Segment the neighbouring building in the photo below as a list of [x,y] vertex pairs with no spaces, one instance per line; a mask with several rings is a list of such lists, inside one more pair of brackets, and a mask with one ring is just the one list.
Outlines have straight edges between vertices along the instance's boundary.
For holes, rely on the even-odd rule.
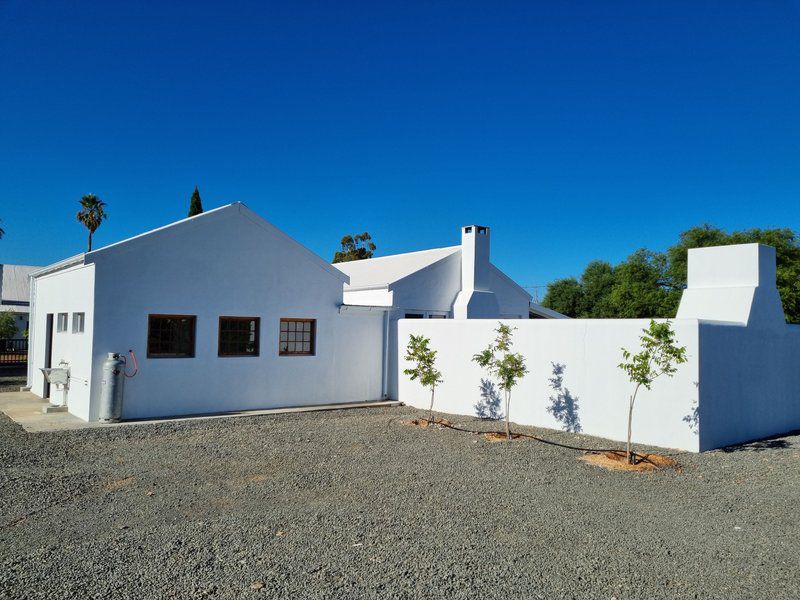
[[15,337],[22,338],[29,325],[30,296],[29,275],[42,267],[34,266],[6,264],[0,264],[0,312],[10,313],[14,318],[17,329]]
[[462,228],[460,245],[349,262],[334,265],[350,278],[344,289],[344,303],[347,311],[385,309],[389,339],[389,392],[392,398],[397,398],[397,374],[398,352],[397,321],[401,319],[454,319],[497,318],[519,319],[538,318],[567,318],[559,313],[531,303],[531,295],[490,262],[490,231],[488,227],[470,225]]
[[489,317],[528,318],[530,296],[489,262],[489,230],[483,227],[464,227],[461,246],[336,265],[329,264],[240,203],[234,203],[34,271],[32,281],[31,348],[28,379],[32,392],[46,398],[52,393],[39,369],[64,365],[71,371],[67,399],[68,411],[86,420],[97,420],[102,383],[102,364],[109,352],[137,354],[139,369],[135,377],[125,379],[122,418],[127,419],[377,400],[397,396],[396,318],[460,318]]

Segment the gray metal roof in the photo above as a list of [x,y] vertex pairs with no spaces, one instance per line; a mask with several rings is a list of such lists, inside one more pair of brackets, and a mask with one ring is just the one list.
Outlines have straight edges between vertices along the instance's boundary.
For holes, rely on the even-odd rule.
[[23,265],[1,264],[0,267],[1,276],[0,281],[0,303],[6,306],[18,305],[23,302],[26,307],[30,299],[30,289],[28,276],[33,272],[40,269],[42,267]]

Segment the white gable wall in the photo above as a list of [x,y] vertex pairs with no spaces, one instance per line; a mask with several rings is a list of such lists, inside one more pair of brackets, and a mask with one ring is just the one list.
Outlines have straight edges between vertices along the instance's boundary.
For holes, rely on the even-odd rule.
[[[240,205],[235,205],[87,255],[96,268],[96,301],[91,420],[97,419],[102,364],[107,352],[124,353],[133,348],[139,360],[139,374],[125,382],[123,413],[124,419],[299,405],[371,400],[381,398],[382,319],[369,316],[340,315],[343,277],[314,255]],[[148,314],[197,315],[195,358],[146,358]],[[260,357],[217,357],[219,316],[251,316],[260,318]],[[278,356],[279,319],[285,317],[317,319],[316,356]]]
[[[67,401],[70,412],[87,421],[90,413],[90,383],[93,371],[92,356],[93,333],[94,291],[95,270],[94,265],[77,266],[35,279],[33,294],[34,302],[30,331],[30,360],[33,368],[29,370],[29,381],[32,393],[44,396],[44,377],[40,370],[44,366],[47,337],[46,321],[48,312],[53,314],[52,367],[59,367],[62,360],[69,364],[71,378]],[[73,315],[76,311],[85,313],[84,333],[72,333]],[[65,332],[57,332],[58,313],[68,313],[68,326]],[[53,402],[60,404],[62,400],[62,392],[51,386],[50,397]]]
[[529,318],[529,310],[531,297],[524,289],[519,286],[499,269],[493,265],[490,265],[490,284],[498,303],[501,318],[522,319]]

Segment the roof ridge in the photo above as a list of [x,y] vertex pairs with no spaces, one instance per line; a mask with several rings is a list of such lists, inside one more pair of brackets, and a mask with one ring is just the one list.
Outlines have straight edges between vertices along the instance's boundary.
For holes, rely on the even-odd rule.
[[435,248],[392,254],[353,261],[349,261],[338,263],[331,263],[338,266],[344,266],[349,263],[354,264],[363,264],[379,260],[424,253],[445,250],[450,250],[455,251],[460,249],[461,245],[453,245],[455,246],[450,246]]

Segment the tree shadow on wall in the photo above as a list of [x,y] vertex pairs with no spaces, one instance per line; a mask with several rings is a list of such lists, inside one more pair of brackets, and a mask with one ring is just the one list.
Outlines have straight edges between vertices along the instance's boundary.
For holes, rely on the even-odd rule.
[[578,413],[578,398],[572,395],[568,388],[563,385],[563,377],[566,366],[558,363],[551,363],[553,368],[553,375],[549,380],[550,386],[556,394],[549,397],[550,403],[546,410],[561,424],[563,430],[572,433],[580,433],[582,430]]
[[474,406],[475,413],[478,418],[490,420],[499,420],[504,418],[501,408],[501,397],[495,384],[491,381],[487,379],[482,379],[479,387],[480,395],[480,400]]
[[697,399],[693,399],[691,412],[682,418],[682,422],[686,422],[690,429],[695,435],[699,435],[699,407]]

